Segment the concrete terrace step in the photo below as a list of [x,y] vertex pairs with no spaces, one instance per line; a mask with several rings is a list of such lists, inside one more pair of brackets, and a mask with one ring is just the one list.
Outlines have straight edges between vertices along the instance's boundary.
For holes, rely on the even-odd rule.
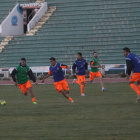
[[35,35],[35,34],[43,25],[44,24],[45,24],[47,20],[49,20],[50,17],[56,9],[56,7],[49,7],[48,10],[38,23],[36,25],[33,29],[32,28],[30,32],[25,35],[27,36],[31,36]]

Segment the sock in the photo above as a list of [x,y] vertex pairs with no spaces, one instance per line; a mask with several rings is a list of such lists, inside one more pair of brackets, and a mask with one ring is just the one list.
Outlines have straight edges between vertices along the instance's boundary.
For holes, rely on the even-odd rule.
[[32,97],[32,102],[36,102],[36,101],[35,97]]
[[140,97],[140,83],[137,87],[139,91],[139,94],[138,94]]
[[70,101],[72,101],[74,100],[70,97],[68,97],[69,102]]
[[133,83],[131,83],[130,86],[137,94],[138,95],[140,95],[140,92],[136,85]]
[[84,92],[84,85],[81,85],[81,94],[85,93]]

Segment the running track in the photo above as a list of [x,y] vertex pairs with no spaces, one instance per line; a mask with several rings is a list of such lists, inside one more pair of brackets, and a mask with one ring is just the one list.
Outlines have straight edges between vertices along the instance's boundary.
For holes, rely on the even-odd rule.
[[[129,82],[129,80],[125,78],[103,78],[103,81],[106,83],[116,83],[125,82]],[[0,85],[13,85],[12,79],[11,81],[0,81]],[[47,79],[45,82],[45,84],[53,84],[53,79]],[[73,80],[71,79],[67,79],[67,80],[69,84],[72,83]],[[94,83],[99,82],[97,78],[96,80],[95,78]],[[41,81],[38,80],[37,82],[40,84],[41,83],[42,85]]]

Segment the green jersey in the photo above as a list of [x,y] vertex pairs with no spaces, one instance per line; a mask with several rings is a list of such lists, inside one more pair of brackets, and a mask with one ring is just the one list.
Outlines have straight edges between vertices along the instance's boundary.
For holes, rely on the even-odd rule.
[[19,84],[23,84],[27,82],[29,80],[28,73],[30,69],[28,66],[23,67],[20,65],[16,67],[17,73],[16,75],[17,79],[17,83]]
[[[94,66],[98,66],[98,62],[99,62],[98,58],[96,59],[97,58],[93,58],[90,64]],[[97,68],[91,67],[91,70],[89,71],[94,72],[98,72],[100,70]]]

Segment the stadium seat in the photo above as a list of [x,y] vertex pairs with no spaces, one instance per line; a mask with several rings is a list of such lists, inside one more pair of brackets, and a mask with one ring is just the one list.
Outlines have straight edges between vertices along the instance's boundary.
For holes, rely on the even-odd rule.
[[[97,51],[99,54],[101,63],[106,64],[121,64],[125,63],[125,61],[122,52],[122,48],[127,46],[139,55],[140,55],[140,51],[138,49],[140,45],[140,18],[139,14],[140,10],[140,1],[138,0],[113,1],[97,0],[47,0],[49,6],[56,6],[56,11],[46,23],[38,31],[34,36],[29,36],[15,37],[14,40],[10,41],[9,45],[4,48],[0,54],[0,67],[8,67],[15,66],[18,64],[20,57],[26,57],[29,65],[32,66],[44,66],[49,65],[49,58],[53,56],[57,58],[59,62],[68,64],[72,64],[75,59],[75,54],[81,51],[89,63],[92,56],[92,51]],[[8,9],[12,8],[16,4],[16,0],[12,3],[11,0],[1,0],[0,5],[0,23],[8,13]],[[22,3],[26,1],[23,0],[18,2]],[[2,39],[0,36],[0,42]]]

